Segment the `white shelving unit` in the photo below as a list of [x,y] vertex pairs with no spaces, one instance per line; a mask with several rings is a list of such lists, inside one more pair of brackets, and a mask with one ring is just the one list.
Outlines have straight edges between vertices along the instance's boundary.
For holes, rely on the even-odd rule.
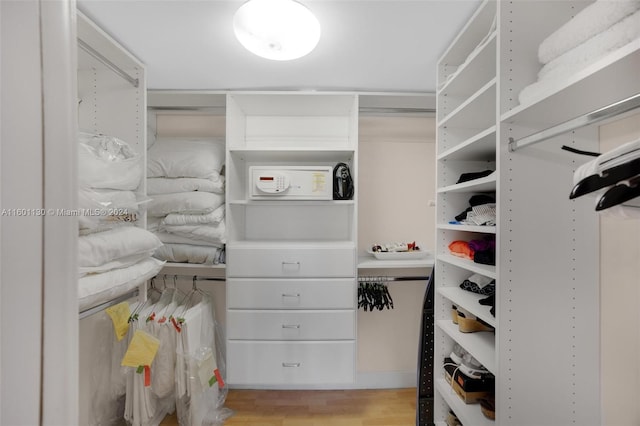
[[[591,158],[560,152],[561,144],[588,151],[598,151],[598,127],[592,125],[576,128],[538,144],[511,151],[508,142],[524,138],[640,93],[640,43],[636,41],[608,54],[570,78],[553,93],[542,94],[524,106],[519,104],[519,92],[536,81],[541,66],[536,58],[540,42],[592,2],[588,1],[547,2],[486,0],[440,59],[438,70],[439,88],[437,96],[439,108],[437,162],[438,171],[437,210],[435,375],[442,371],[438,363],[449,354],[456,341],[495,374],[496,421],[487,420],[477,406],[463,404],[443,378],[436,382],[435,422],[443,422],[450,408],[465,425],[601,424],[600,375],[598,219],[591,200],[568,200],[575,169]],[[452,217],[463,211],[470,196],[479,192],[496,194],[498,223],[495,227],[473,227],[450,224]],[[497,244],[496,266],[479,265],[448,253],[450,241],[480,238],[494,234]],[[492,317],[487,308],[476,303],[480,297],[459,289],[459,284],[474,272],[496,280],[496,318]],[[451,304],[462,307],[495,327],[495,333],[460,333],[451,320]],[[475,182],[455,183],[459,173],[480,171],[495,168],[495,174]],[[488,64],[496,61],[481,78],[471,74],[476,63]],[[451,93],[454,87],[464,88],[465,93]],[[495,34],[491,23],[497,15]]]
[[494,424],[491,420],[484,418],[478,404],[465,404],[444,378],[443,359],[448,357],[455,343],[459,344],[491,372],[497,374],[495,332],[461,333],[451,319],[451,306],[463,308],[495,327],[498,321],[489,313],[490,307],[477,303],[483,297],[461,289],[459,284],[474,273],[497,279],[496,266],[476,263],[450,254],[448,246],[454,240],[469,241],[473,239],[495,238],[498,231],[497,226],[472,226],[449,223],[469,206],[469,199],[475,194],[487,194],[495,197],[499,176],[497,171],[487,176],[458,184],[461,174],[496,169],[497,34],[494,22],[497,10],[496,1],[484,1],[465,27],[439,61],[437,103],[439,120],[437,124],[437,184],[435,304],[435,329],[434,376],[436,380],[434,406],[434,418],[436,422],[443,422],[449,410],[453,411],[464,425]]
[[[356,253],[357,194],[350,200],[251,199],[250,166],[334,166],[340,162],[348,164],[353,177],[357,176],[358,100],[356,94],[334,93],[276,92],[250,93],[230,93],[227,97],[227,155],[226,159],[227,193],[227,337],[228,382],[237,387],[288,388],[323,388],[353,383],[355,379],[357,258]],[[252,295],[259,290],[264,297],[257,302]],[[319,297],[329,290],[331,297]],[[333,180],[324,183],[332,188]],[[250,330],[263,330],[259,335]],[[267,341],[259,336],[270,336]]]

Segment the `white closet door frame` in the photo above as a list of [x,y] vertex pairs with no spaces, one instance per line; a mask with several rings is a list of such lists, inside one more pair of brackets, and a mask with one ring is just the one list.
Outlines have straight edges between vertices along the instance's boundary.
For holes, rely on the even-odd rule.
[[4,2],[0,3],[2,67],[0,84],[2,88],[0,163],[0,207],[9,213],[0,217],[0,250],[2,261],[0,276],[0,376],[0,423],[16,425],[77,424],[78,410],[78,337],[77,278],[75,273],[77,234],[77,220],[72,217],[56,216],[54,211],[49,214],[48,208],[75,208],[76,177],[75,124],[75,1],[22,0],[18,2]]

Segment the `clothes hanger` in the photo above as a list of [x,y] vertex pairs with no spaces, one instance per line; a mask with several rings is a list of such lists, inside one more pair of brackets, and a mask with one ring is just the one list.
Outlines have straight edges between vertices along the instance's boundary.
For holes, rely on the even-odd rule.
[[621,183],[614,186],[605,192],[605,193],[598,201],[596,207],[596,211],[601,211],[620,204],[640,196],[640,170],[637,170],[635,176],[627,181],[629,183]]
[[570,194],[569,198],[572,199],[591,193],[615,184],[621,181],[632,178],[640,173],[640,157],[630,161],[604,170],[599,174],[590,175],[583,179],[575,185]]

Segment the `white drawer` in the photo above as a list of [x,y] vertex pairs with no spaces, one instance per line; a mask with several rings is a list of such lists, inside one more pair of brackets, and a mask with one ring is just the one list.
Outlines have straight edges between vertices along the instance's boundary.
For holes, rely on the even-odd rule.
[[250,279],[228,278],[226,288],[228,309],[356,309],[356,300],[355,279]]
[[351,340],[355,339],[355,310],[335,311],[258,311],[228,310],[226,319],[228,339],[250,340]]
[[287,248],[279,247],[227,247],[227,256],[226,271],[228,277],[356,277],[355,249],[353,247],[337,246],[315,247],[311,245]]
[[262,342],[228,341],[227,348],[227,370],[228,382],[233,385],[309,385],[353,383],[355,379],[355,341],[317,342]]

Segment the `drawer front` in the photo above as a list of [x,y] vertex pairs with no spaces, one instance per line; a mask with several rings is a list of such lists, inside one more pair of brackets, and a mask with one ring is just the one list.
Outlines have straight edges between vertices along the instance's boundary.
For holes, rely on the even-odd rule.
[[248,279],[228,278],[226,288],[228,309],[356,309],[356,300],[355,279]]
[[293,248],[275,248],[271,249],[239,247],[228,247],[226,269],[228,277],[356,277],[355,249],[351,248],[340,247],[330,248],[303,247]]
[[227,348],[227,368],[228,382],[233,385],[311,385],[353,383],[355,379],[355,341],[321,342],[258,342],[228,341]]
[[253,311],[229,310],[226,317],[227,325],[227,338],[243,340],[355,340],[355,310],[339,311]]

